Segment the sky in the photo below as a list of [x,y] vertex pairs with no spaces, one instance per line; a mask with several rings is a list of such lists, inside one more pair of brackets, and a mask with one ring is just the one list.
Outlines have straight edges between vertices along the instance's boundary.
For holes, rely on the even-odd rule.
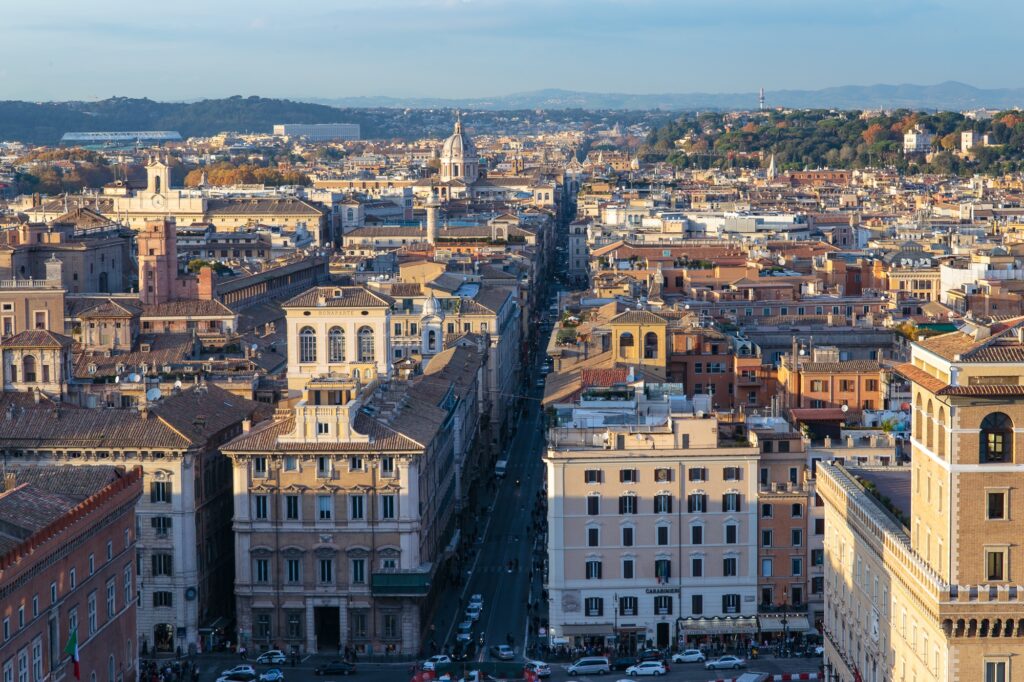
[[50,100],[93,99],[120,96],[176,101],[235,95],[324,99],[353,96],[484,98],[545,88],[622,93],[752,92],[758,89],[813,89],[850,84],[901,83],[932,84],[954,79],[980,87],[1018,87],[1024,84],[1016,51],[1024,6],[1019,0],[595,0],[145,0],[32,0],[0,0],[0,31],[5,57],[0,63],[0,99]]

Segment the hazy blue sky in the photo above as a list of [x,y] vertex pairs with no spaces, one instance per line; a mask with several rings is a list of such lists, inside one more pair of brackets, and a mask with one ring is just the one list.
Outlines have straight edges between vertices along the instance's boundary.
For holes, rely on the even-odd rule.
[[740,92],[767,89],[811,89],[845,84],[966,82],[983,87],[1021,86],[1017,47],[1024,6],[1020,0],[578,0],[120,0],[3,0],[0,21],[4,58],[0,64],[0,99],[56,100],[135,96],[177,100],[240,94],[305,98],[374,95],[463,97],[495,95],[549,87],[606,92]]

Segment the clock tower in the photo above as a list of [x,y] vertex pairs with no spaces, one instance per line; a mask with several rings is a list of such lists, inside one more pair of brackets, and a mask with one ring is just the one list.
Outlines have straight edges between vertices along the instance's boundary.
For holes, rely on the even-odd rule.
[[154,157],[146,167],[147,173],[147,194],[152,196],[159,195],[165,195],[170,189],[170,167],[162,160]]

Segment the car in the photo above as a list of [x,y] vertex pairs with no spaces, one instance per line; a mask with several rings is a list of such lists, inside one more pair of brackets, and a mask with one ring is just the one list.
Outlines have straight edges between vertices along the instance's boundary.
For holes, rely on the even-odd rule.
[[730,655],[726,655],[706,662],[704,666],[706,670],[735,669],[739,669],[746,666],[746,662],[744,659]]
[[671,659],[673,663],[680,663],[703,662],[706,660],[705,655],[700,651],[696,649],[688,649],[681,652],[674,654]]
[[481,594],[474,594],[470,596],[469,601],[470,606],[477,605],[482,609],[483,605],[483,598]]
[[432,671],[436,670],[436,666],[440,664],[450,664],[452,661],[450,656],[441,654],[443,655],[435,655],[423,662],[421,669],[425,671]]
[[453,661],[465,661],[469,660],[474,656],[476,647],[475,643],[470,640],[466,641],[457,641],[454,649],[452,652],[451,657]]
[[479,618],[481,614],[482,608],[480,605],[471,605],[466,609],[465,616],[475,623]]
[[551,673],[551,668],[547,663],[540,661],[528,661],[525,666],[527,670],[535,674],[539,678],[543,678],[550,677]]
[[514,658],[515,654],[511,647],[503,644],[504,645],[495,645],[490,648],[490,654],[491,656],[500,660],[511,660]]
[[610,664],[610,669],[614,671],[624,671],[628,668],[637,664],[640,660],[635,657],[631,656],[624,656],[612,660]]
[[814,647],[814,655],[818,656],[822,656],[824,653],[824,647],[820,645],[818,645]]
[[248,673],[244,671],[236,673],[229,673],[226,675],[222,675],[217,678],[217,682],[254,682],[256,679],[256,673]]
[[319,675],[351,675],[356,674],[356,665],[347,661],[335,660],[314,669],[314,674]]
[[456,642],[468,642],[472,640],[472,633],[473,623],[471,620],[467,620],[460,623],[457,628]]
[[287,662],[287,655],[283,652],[279,650],[270,650],[260,654],[256,659],[256,664],[279,664]]
[[256,672],[252,665],[246,664],[242,664],[223,671],[220,676],[225,677],[238,673],[247,673],[253,675],[255,678]]
[[284,682],[285,677],[282,671],[278,668],[270,668],[259,675],[259,682]]
[[602,675],[610,672],[610,664],[608,659],[604,657],[591,657],[579,658],[571,664],[567,669],[568,675],[573,676],[579,674],[595,674]]
[[665,656],[661,651],[654,649],[648,649],[641,652],[638,656],[638,662],[653,661],[665,661]]
[[665,674],[667,670],[664,664],[660,661],[643,661],[627,669],[626,674],[632,676],[660,676]]

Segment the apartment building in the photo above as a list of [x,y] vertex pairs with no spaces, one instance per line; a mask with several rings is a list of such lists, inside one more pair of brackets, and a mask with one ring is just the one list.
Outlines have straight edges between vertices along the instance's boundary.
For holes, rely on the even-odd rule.
[[81,679],[132,682],[137,679],[138,640],[136,628],[138,576],[135,569],[137,532],[135,520],[136,503],[142,493],[142,471],[137,468],[128,471],[116,466],[27,466],[8,464],[0,481],[0,619],[2,626],[0,657],[4,680],[69,680],[74,674],[74,667],[63,649],[72,633],[77,633]]
[[840,360],[840,350],[832,346],[818,346],[811,348],[810,358],[795,350],[780,362],[778,375],[783,404],[791,408],[842,408],[853,415],[859,414],[862,410],[876,410],[885,407],[885,401],[882,365],[876,360]]
[[750,639],[756,631],[757,595],[757,521],[758,449],[743,440],[728,443],[720,437],[718,422],[666,385],[629,381],[583,389],[575,406],[557,407],[546,456],[549,541],[547,587],[549,593],[551,634],[584,646],[632,651],[645,647]]
[[1002,682],[1024,679],[1024,668],[1019,663],[1024,606],[1019,587],[1022,561],[1016,491],[1024,482],[1024,446],[1015,427],[1024,419],[1024,319],[990,323],[971,321],[959,330],[912,344],[911,360],[896,369],[911,382],[913,398],[912,454],[909,474],[855,474],[838,463],[820,463],[817,468],[817,488],[826,505],[825,574],[826,673],[838,680],[961,680],[969,682]]

